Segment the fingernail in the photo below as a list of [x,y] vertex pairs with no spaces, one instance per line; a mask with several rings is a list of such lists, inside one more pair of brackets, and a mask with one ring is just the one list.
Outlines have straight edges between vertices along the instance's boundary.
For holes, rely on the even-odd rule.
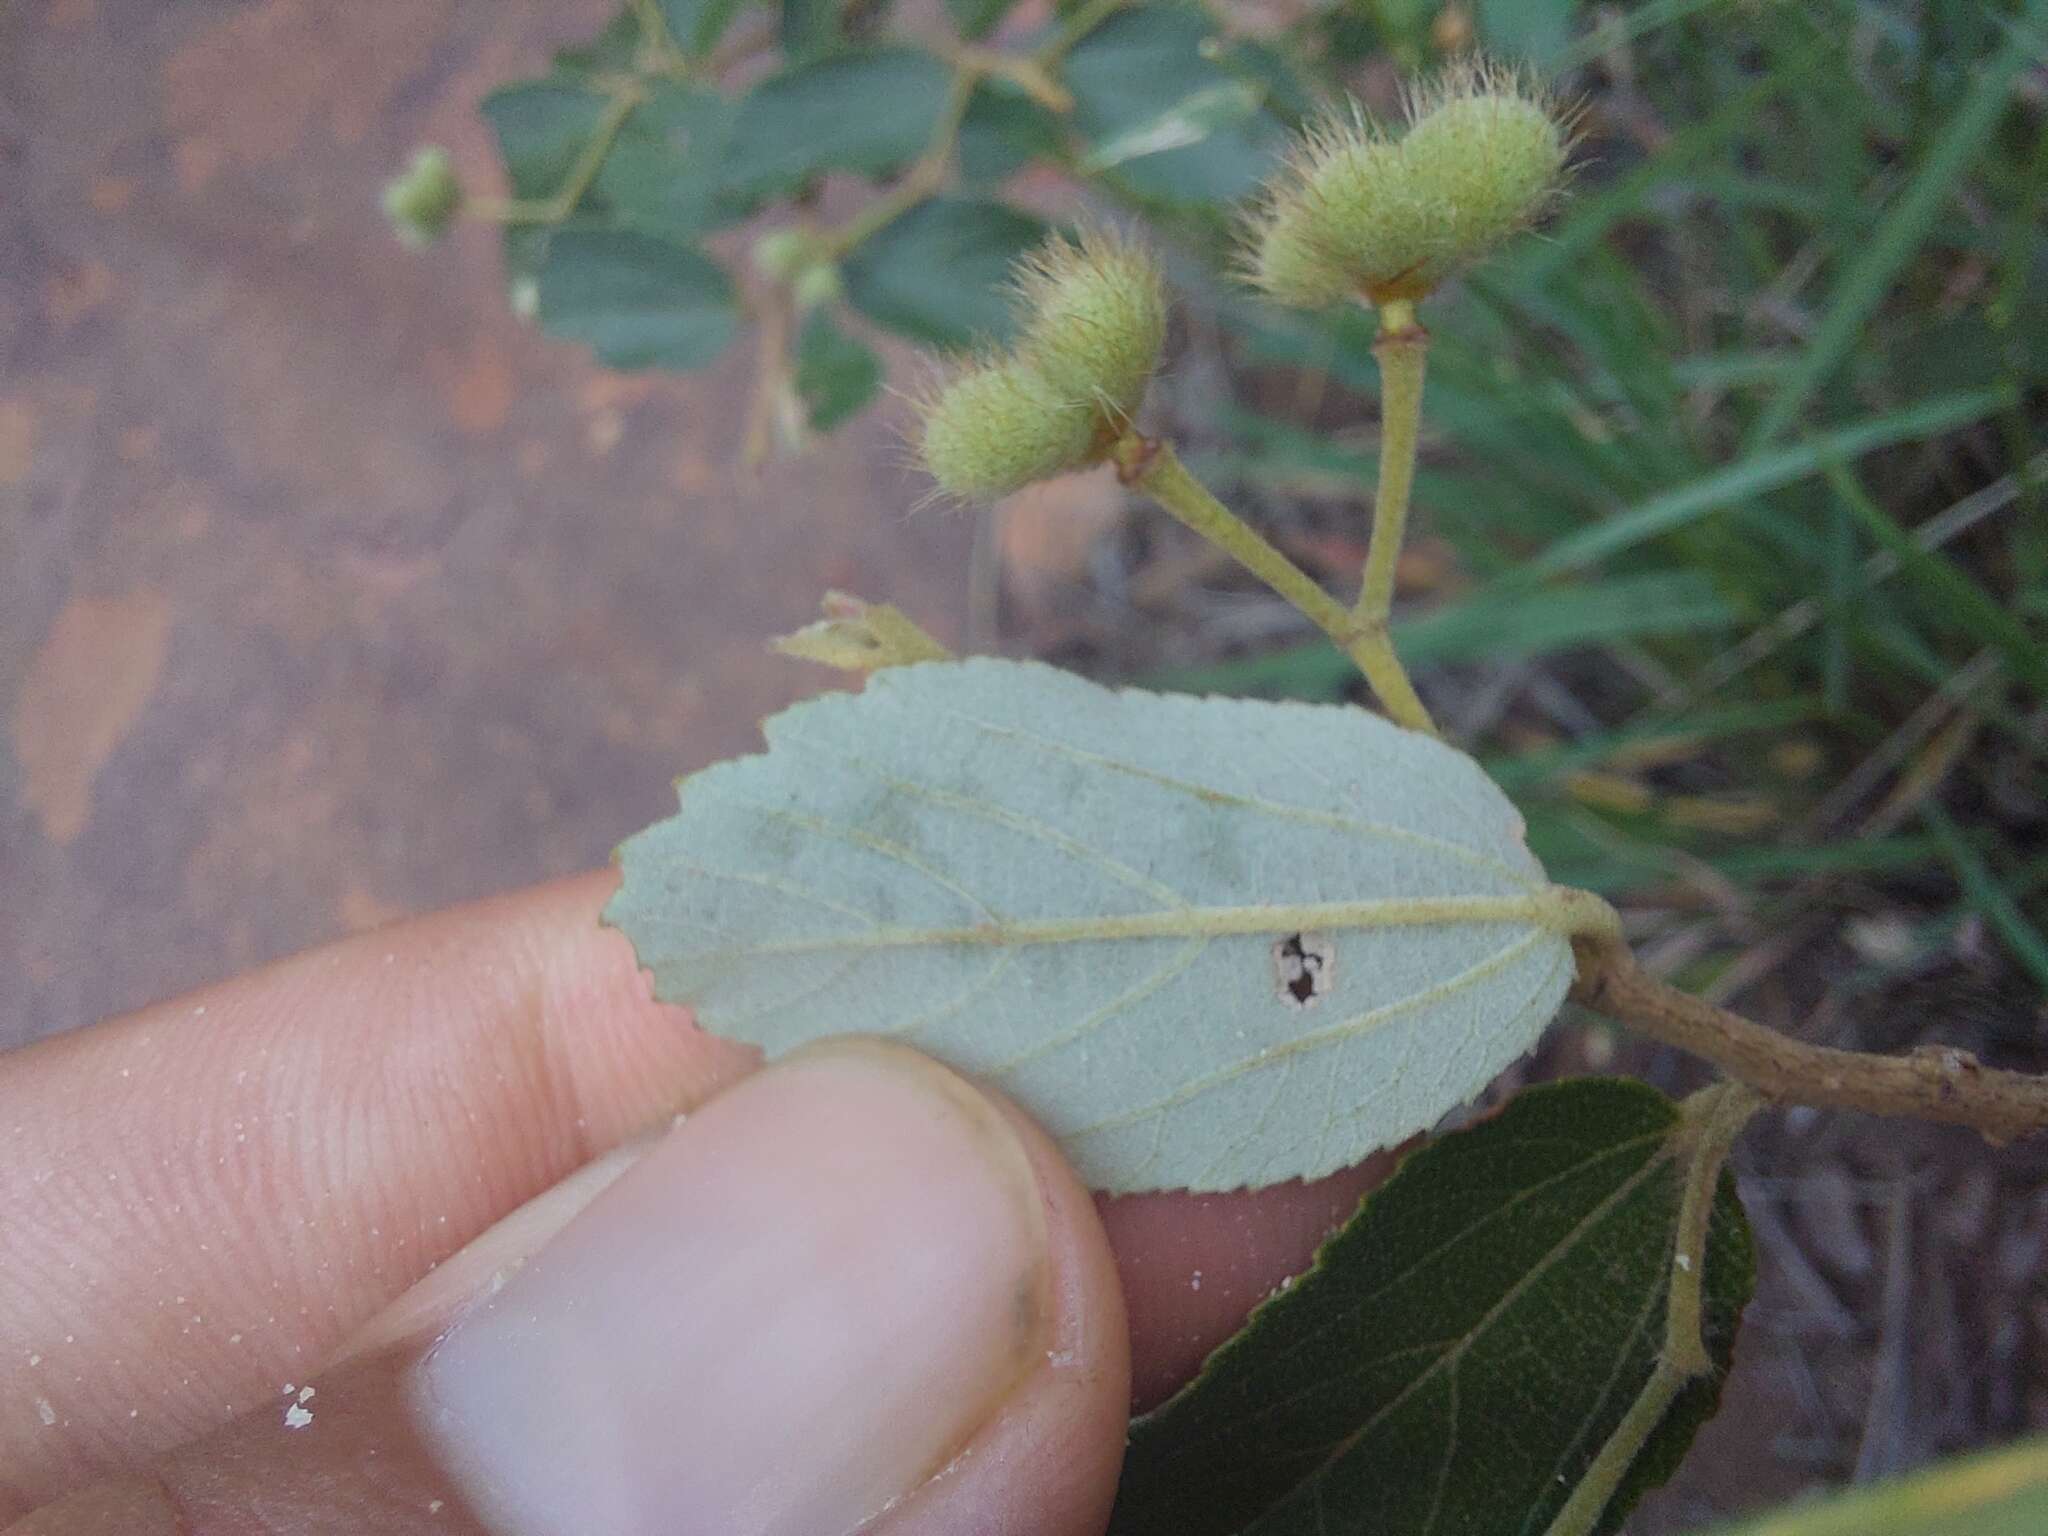
[[966,1082],[908,1050],[875,1042],[842,1042],[795,1055],[723,1093],[628,1169],[415,1366],[411,1400],[423,1435],[493,1529],[507,1536],[557,1536],[570,1530],[641,1536],[700,1530],[728,1536],[819,1536],[853,1529],[941,1470],[1043,1355],[1049,1310],[1044,1209],[1029,1159],[1007,1120]]
[[478,1297],[501,1288],[520,1267],[658,1141],[650,1134],[613,1149],[497,1222],[427,1274],[349,1338],[324,1367],[330,1370],[358,1358],[436,1334]]

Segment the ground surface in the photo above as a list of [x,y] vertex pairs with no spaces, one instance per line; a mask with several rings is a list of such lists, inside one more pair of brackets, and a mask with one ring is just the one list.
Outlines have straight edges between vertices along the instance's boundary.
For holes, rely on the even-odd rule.
[[957,637],[969,530],[964,518],[900,516],[916,495],[877,420],[750,484],[733,469],[748,376],[743,348],[709,376],[617,376],[519,324],[503,303],[487,231],[417,256],[393,242],[375,208],[378,187],[416,141],[449,143],[467,172],[488,178],[491,152],[474,110],[483,93],[601,23],[607,4],[498,4],[56,0],[0,9],[0,869],[0,1047],[76,1025],[370,923],[602,862],[615,841],[670,807],[673,775],[752,745],[759,716],[820,683],[821,673],[765,654],[761,640],[805,621],[824,587],[891,594]]

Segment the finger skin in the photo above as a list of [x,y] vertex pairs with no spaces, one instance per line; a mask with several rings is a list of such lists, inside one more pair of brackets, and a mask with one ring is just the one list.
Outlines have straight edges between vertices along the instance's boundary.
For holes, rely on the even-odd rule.
[[998,1095],[989,1094],[1017,1128],[1038,1175],[1051,1241],[1053,1320],[1045,1364],[1022,1382],[1006,1405],[941,1474],[876,1523],[867,1536],[1099,1536],[1107,1522],[1124,1453],[1131,1379],[1130,1332],[1114,1256],[1093,1201],[1048,1137],[1025,1115]]
[[625,940],[597,923],[615,876],[606,871],[356,937],[202,992],[0,1057],[0,1414],[0,1519],[213,1429],[317,1369],[345,1337],[479,1231],[601,1152],[664,1121],[752,1067],[754,1053],[697,1031],[685,1011],[654,1004]]
[[[409,1378],[434,1336],[412,1336],[380,1353],[359,1357],[320,1379],[297,1429],[287,1416],[300,1400],[280,1394],[264,1409],[162,1459],[141,1473],[91,1488],[29,1516],[4,1536],[331,1536],[372,1531],[384,1536],[493,1536],[411,1426],[416,1401]],[[1129,1386],[1127,1334],[1115,1266],[1093,1203],[1051,1143],[1021,1113],[996,1101],[1025,1144],[1045,1210],[1051,1310],[1047,1352],[938,1472],[865,1529],[872,1536],[1097,1536],[1107,1520],[1123,1446]]]
[[1100,1199],[1099,1204],[1117,1261],[1132,1327],[1133,1411],[1149,1411],[1195,1375],[1208,1355],[1241,1327],[1248,1312],[1304,1268],[1322,1241],[1352,1216],[1364,1195],[1390,1175],[1406,1147],[1375,1154],[1357,1166],[1317,1180],[1221,1194],[1151,1193]]
[[[0,1521],[217,1429],[317,1370],[389,1302],[479,1232],[593,1157],[657,1126],[753,1068],[755,1053],[696,1031],[684,1011],[653,1004],[625,941],[596,921],[616,876],[602,872],[360,936],[191,996],[1,1057],[0,1061],[0,1451]],[[1169,1393],[1282,1277],[1298,1271],[1378,1171],[1368,1168],[1309,1185],[1226,1196],[1146,1195],[1102,1202],[1130,1305],[1139,1406]]]

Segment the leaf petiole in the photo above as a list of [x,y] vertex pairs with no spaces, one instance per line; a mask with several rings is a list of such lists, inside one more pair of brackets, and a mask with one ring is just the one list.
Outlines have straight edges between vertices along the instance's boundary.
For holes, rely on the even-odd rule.
[[610,86],[609,100],[581,154],[560,187],[546,199],[477,199],[464,204],[464,215],[486,222],[509,226],[560,224],[572,215],[595,180],[629,116],[641,104],[643,93],[637,82],[619,81]]
[[1704,1286],[1707,1237],[1722,1167],[1736,1137],[1761,1105],[1761,1097],[1743,1083],[1721,1082],[1692,1095],[1680,1107],[1682,1119],[1674,1150],[1687,1161],[1675,1234],[1665,1316],[1664,1340],[1650,1377],[1547,1529],[1546,1536],[1590,1536],[1633,1465],[1682,1392],[1693,1381],[1715,1369],[1704,1338]]

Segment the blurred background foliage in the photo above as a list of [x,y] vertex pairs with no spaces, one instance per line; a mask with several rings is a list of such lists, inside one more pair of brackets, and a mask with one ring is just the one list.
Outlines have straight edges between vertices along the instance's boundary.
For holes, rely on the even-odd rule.
[[[791,449],[881,398],[886,336],[952,349],[1003,333],[1005,267],[1055,220],[1089,207],[1144,224],[1167,251],[1183,306],[1181,361],[1158,392],[1156,412],[1213,477],[1340,584],[1355,574],[1360,501],[1373,476],[1371,318],[1278,313],[1228,281],[1232,219],[1290,133],[1347,93],[1396,113],[1400,78],[1476,47],[1529,64],[1584,110],[1577,192],[1548,230],[1435,304],[1420,544],[1405,563],[1401,642],[1441,712],[1520,799],[1534,844],[1558,878],[1707,920],[1692,945],[1694,982],[1751,954],[1756,938],[1855,917],[1839,986],[1863,992],[1967,943],[1996,948],[2026,998],[2048,987],[2048,863],[2041,739],[2048,726],[2048,548],[2041,410],[2048,359],[2048,91],[2040,4],[1652,0],[1629,8],[1550,0],[1377,0],[1209,11],[1169,0],[1039,7],[970,0],[912,19],[872,0],[633,0],[600,35],[486,100],[512,195],[468,210],[503,223],[509,302],[617,367],[697,368],[747,336],[760,354],[751,454]],[[1082,666],[1168,686],[1329,700],[1354,693],[1348,662],[1275,619],[1253,644],[1170,612],[1061,649]],[[2012,1012],[2007,1031],[2032,1034],[2039,1004]]]

